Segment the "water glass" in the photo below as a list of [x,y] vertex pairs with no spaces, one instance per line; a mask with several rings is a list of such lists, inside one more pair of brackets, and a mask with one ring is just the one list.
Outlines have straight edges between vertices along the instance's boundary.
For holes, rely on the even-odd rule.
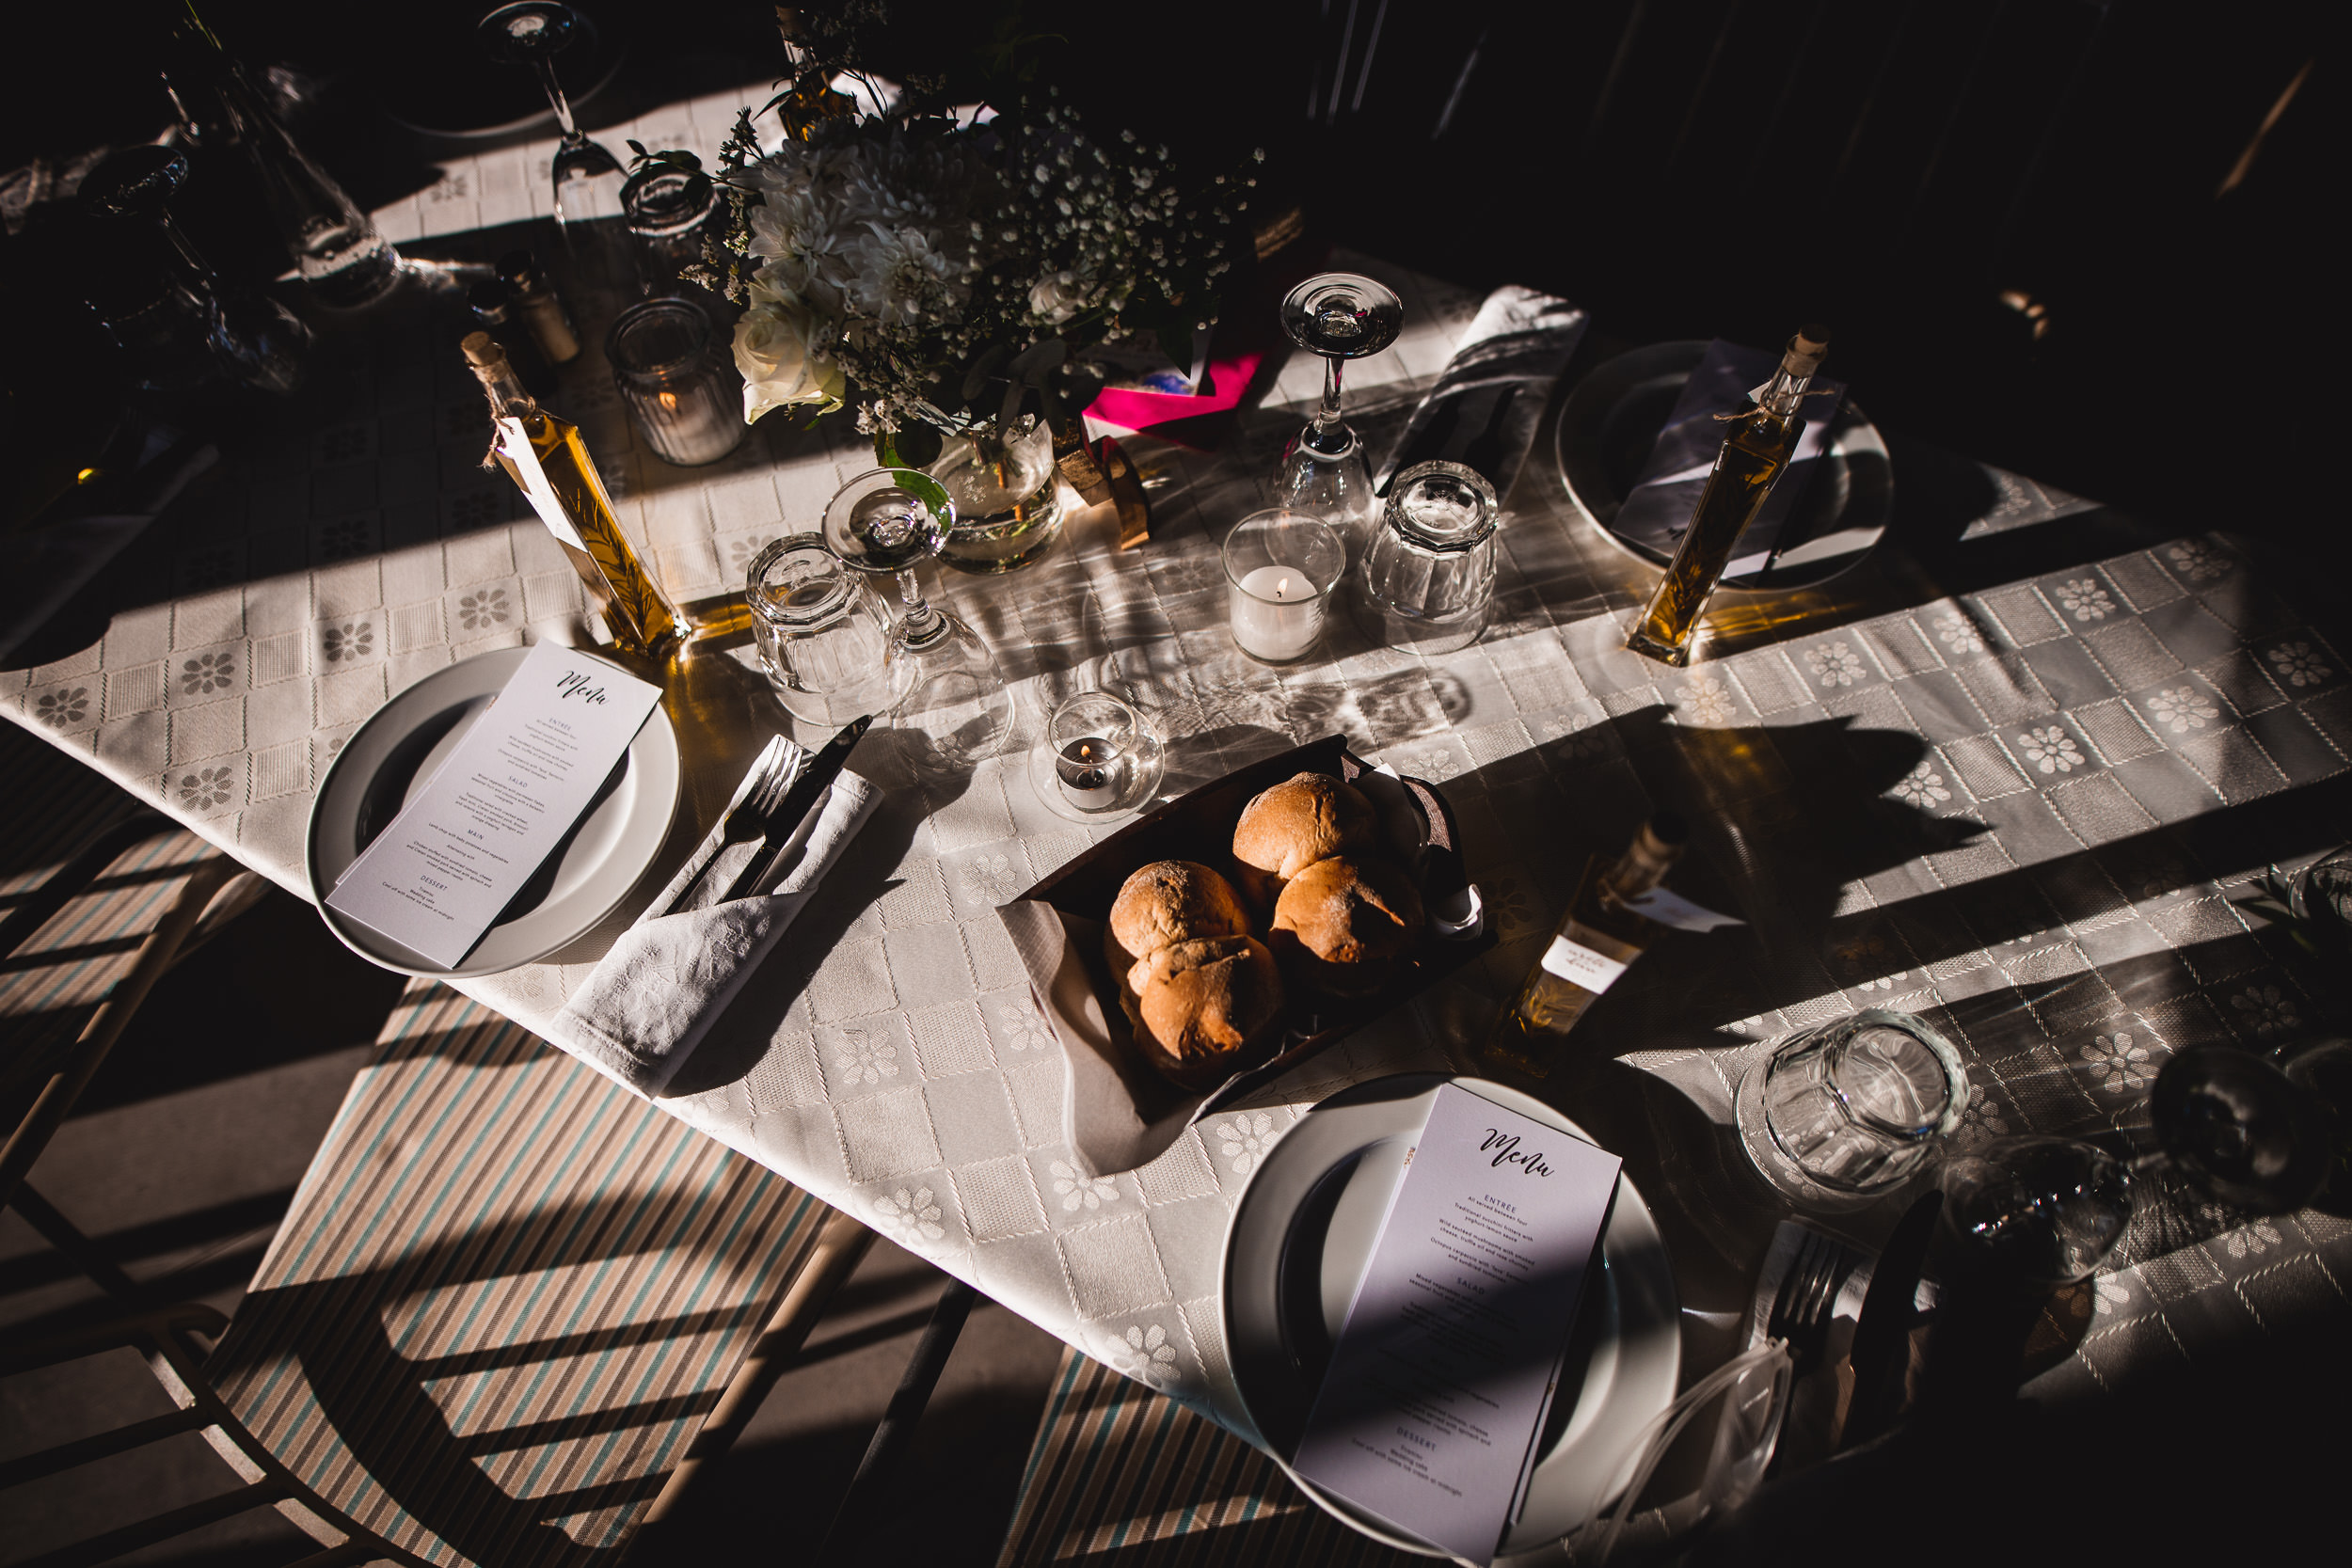
[[638,430],[658,457],[675,466],[698,466],[723,459],[740,445],[749,429],[742,417],[741,382],[731,367],[723,368],[713,359],[710,324],[701,308],[687,300],[666,298],[644,301],[621,313],[610,332],[607,349],[617,385]]
[[2089,1276],[2121,1240],[2135,1208],[2130,1172],[2122,1163],[2090,1144],[2054,1136],[2014,1135],[1992,1140],[1947,1162],[1936,1176],[1946,1199],[1942,1218],[1979,1262],[2025,1284],[2056,1289]]
[[1381,522],[1369,542],[1359,572],[1359,617],[1366,635],[1386,645],[1429,656],[1457,651],[1475,641],[1486,624],[1492,600],[1498,501],[1491,484],[1474,470],[1454,462],[1429,461],[1406,469],[1392,482]]
[[654,167],[640,170],[623,184],[619,198],[634,251],[639,281],[645,293],[669,293],[682,281],[685,269],[704,262],[705,239],[711,217],[719,206],[716,186],[705,180],[698,193],[692,177],[673,169]]
[[1774,1187],[1801,1205],[1816,1209],[1861,1208],[1899,1188],[1925,1166],[1940,1139],[1955,1129],[1968,1100],[1966,1074],[1954,1049],[1926,1022],[1907,1014],[1873,1008],[1801,1032],[1782,1042],[1743,1076],[1734,1099],[1740,1139],[1758,1169]]
[[783,706],[793,716],[821,728],[834,729],[862,715],[885,711],[895,702],[894,678],[905,671],[900,662],[889,659],[890,622],[882,603],[864,579],[842,565],[818,534],[801,534],[781,539],[763,549],[749,566],[746,598],[760,659]]

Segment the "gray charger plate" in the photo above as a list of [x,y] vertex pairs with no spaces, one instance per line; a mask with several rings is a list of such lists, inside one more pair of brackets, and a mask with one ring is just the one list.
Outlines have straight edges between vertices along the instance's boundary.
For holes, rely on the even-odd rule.
[[340,876],[436,771],[523,662],[527,647],[492,650],[437,672],[395,695],[345,741],[314,798],[306,838],[306,869],[311,895],[331,931],[354,951],[385,968],[421,976],[465,977],[494,974],[544,958],[586,934],[615,909],[654,861],[668,832],[680,793],[680,760],[675,731],[658,705],[633,740],[610,787],[503,915],[456,967],[445,968],[326,907],[326,899]]
[[[1652,566],[1665,567],[1669,558],[1613,531],[1616,514],[1645,464],[1684,385],[1706,356],[1707,341],[1676,341],[1631,350],[1596,366],[1566,398],[1555,434],[1555,453],[1569,496],[1614,547]],[[1772,592],[1815,586],[1860,563],[1883,538],[1892,514],[1893,479],[1886,445],[1862,410],[1848,397],[1837,418],[1829,445],[1784,526],[1784,536],[1802,541],[1778,554],[1763,570],[1722,579],[1728,588]]]
[[[1226,1242],[1222,1298],[1229,1354],[1242,1400],[1262,1438],[1291,1478],[1326,1511],[1366,1534],[1403,1550],[1438,1558],[1448,1554],[1311,1485],[1289,1468],[1324,1369],[1375,1243],[1408,1148],[1422,1130],[1437,1089],[1448,1081],[1573,1137],[1591,1142],[1574,1124],[1539,1101],[1488,1081],[1417,1072],[1361,1083],[1316,1105],[1274,1146],[1241,1196]],[[1680,1368],[1678,1297],[1656,1224],[1631,1180],[1621,1176],[1602,1249],[1603,1276],[1587,1291],[1523,1515],[1502,1543],[1502,1557],[1525,1553],[1555,1542],[1624,1486],[1644,1428],[1673,1402]]]

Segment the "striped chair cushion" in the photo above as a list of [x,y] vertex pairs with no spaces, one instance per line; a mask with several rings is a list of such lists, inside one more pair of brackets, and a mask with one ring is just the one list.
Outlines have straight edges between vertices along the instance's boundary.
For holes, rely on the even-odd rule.
[[523,1568],[611,1561],[755,1340],[822,1226],[823,1205],[447,988],[413,982],[387,1025],[381,1053],[356,1082],[207,1372],[230,1408],[295,1478],[364,1529],[425,1562]]
[[1032,1450],[998,1568],[1049,1564],[1120,1565],[1278,1565],[1281,1568],[1426,1567],[1429,1560],[1382,1545],[1331,1518],[1303,1495],[1270,1458],[1175,1402],[1072,1350],[1065,1351]]

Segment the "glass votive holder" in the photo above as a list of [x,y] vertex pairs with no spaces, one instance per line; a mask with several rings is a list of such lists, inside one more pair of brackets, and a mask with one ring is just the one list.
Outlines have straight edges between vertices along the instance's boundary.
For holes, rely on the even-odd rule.
[[678,467],[699,466],[722,459],[739,447],[748,431],[741,413],[741,381],[731,366],[721,367],[711,353],[712,334],[708,319],[700,307],[684,299],[663,298],[644,301],[620,313],[608,337],[607,351],[618,388],[638,430],[657,456]]
[[1809,1028],[1783,1040],[1744,1073],[1734,1094],[1735,1116],[1741,1143],[1757,1170],[1772,1186],[1802,1207],[1821,1212],[1863,1208],[1901,1188],[1929,1164],[1940,1141],[1957,1126],[1968,1101],[1968,1081],[1957,1053],[1931,1026],[1915,1016],[1889,1010],[1867,1009]]
[[889,657],[891,623],[878,596],[862,578],[843,565],[818,534],[799,534],[778,540],[762,549],[749,565],[746,596],[755,641],[764,669],[784,708],[795,718],[827,730],[893,707],[910,666]]
[[1331,594],[1346,565],[1346,550],[1342,535],[1326,522],[1305,514],[1279,508],[1249,515],[1229,533],[1222,551],[1228,582],[1231,634],[1243,652],[1263,663],[1281,664],[1300,660],[1313,650],[1321,637]]
[[1491,484],[1474,470],[1455,462],[1429,461],[1406,469],[1392,482],[1381,518],[1365,549],[1358,579],[1359,622],[1365,633],[1384,645],[1424,655],[1455,652],[1475,642],[1486,625],[1492,599],[1498,501]]
[[697,191],[693,178],[670,168],[647,167],[631,176],[621,187],[620,197],[641,286],[647,293],[667,293],[681,282],[685,269],[704,261],[705,235],[719,200],[716,184],[705,179]]
[[1150,721],[1131,705],[1111,692],[1097,689],[1079,692],[1061,702],[1049,716],[1042,739],[1032,751],[1029,770],[1033,789],[1047,808],[1067,820],[1095,824],[1135,809],[1153,798],[1163,775],[1164,754],[1160,738]]

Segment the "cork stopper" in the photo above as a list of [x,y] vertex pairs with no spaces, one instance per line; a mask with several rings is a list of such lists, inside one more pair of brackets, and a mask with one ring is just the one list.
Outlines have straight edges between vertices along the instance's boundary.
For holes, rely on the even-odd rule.
[[489,333],[478,330],[468,334],[461,340],[460,346],[469,365],[478,375],[486,379],[505,372],[508,367],[506,351]]
[[1816,372],[1826,354],[1830,336],[1828,326],[1818,324],[1808,324],[1801,327],[1797,335],[1791,340],[1784,357],[1784,369],[1794,377],[1808,378]]

